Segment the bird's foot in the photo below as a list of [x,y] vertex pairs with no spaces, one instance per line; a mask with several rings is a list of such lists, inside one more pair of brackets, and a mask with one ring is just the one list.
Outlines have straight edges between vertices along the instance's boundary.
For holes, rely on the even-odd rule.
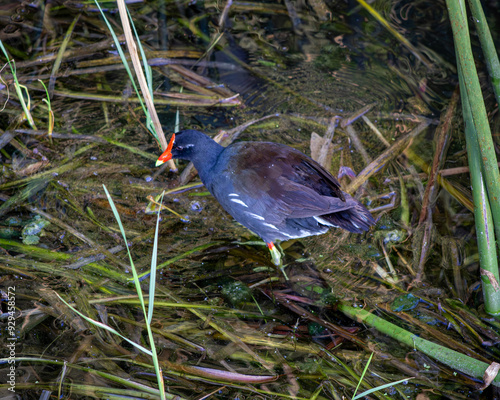
[[279,267],[284,276],[286,280],[289,280],[287,275],[284,269],[285,267],[282,262],[282,258],[281,260],[282,254],[281,249],[274,245],[275,244],[271,242],[266,244],[271,254],[272,263]]

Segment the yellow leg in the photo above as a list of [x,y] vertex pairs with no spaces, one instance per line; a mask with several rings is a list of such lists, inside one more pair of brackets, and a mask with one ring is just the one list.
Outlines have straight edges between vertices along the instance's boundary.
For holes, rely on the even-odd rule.
[[273,264],[274,264],[279,267],[283,274],[286,280],[289,280],[287,275],[285,272],[284,267],[282,263],[280,250],[271,242],[270,243],[266,243],[270,251]]

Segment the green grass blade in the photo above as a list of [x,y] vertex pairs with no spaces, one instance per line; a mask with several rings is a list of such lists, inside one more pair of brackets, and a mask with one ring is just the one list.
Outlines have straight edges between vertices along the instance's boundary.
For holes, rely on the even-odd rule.
[[[160,393],[161,400],[166,398],[165,390],[163,382],[163,375],[160,367],[155,345],[153,334],[150,323],[149,314],[146,310],[146,307],[140,283],[140,280],[131,255],[129,247],[126,245],[131,267],[133,275],[133,280],[143,313],[146,319],[147,317],[146,326],[151,352],[149,353],[152,357]],[[121,222],[121,219],[115,205],[105,185],[103,185],[108,201],[112,209],[114,216],[117,221],[125,243],[127,245],[127,240],[124,228]],[[152,275],[149,279],[154,282],[156,274]],[[156,254],[154,257],[154,267],[156,272]],[[158,219],[157,221],[157,229],[158,231]],[[155,301],[150,299],[149,302]],[[157,238],[157,232],[156,233],[156,240]]]
[[353,400],[357,398],[356,394],[359,388],[368,369],[374,354],[372,352],[365,366],[361,376],[354,392],[353,396]]
[[[161,208],[159,208],[157,214],[156,228],[155,231],[153,249],[152,254],[151,267],[150,284],[149,288],[148,309],[147,323],[151,324],[153,314],[154,302],[155,291],[156,281],[157,263],[159,227]],[[160,205],[162,203],[165,192],[163,191],[160,201]]]
[[122,236],[127,249],[127,253],[129,258],[131,270],[133,275],[133,280],[140,302],[144,315],[147,315],[146,308],[142,291],[140,284],[140,280],[137,273],[127,242],[126,234],[123,226],[121,220],[120,216],[112,199],[104,184],[103,187],[112,210],[114,216],[117,221]]
[[[18,82],[16,69],[14,60],[10,60],[7,51],[4,46],[2,41],[0,38],[0,47],[5,56],[13,77],[15,85],[15,89],[22,107],[25,115],[32,129],[37,130],[37,128],[31,115],[29,108],[26,104],[24,97],[21,90],[22,86]],[[24,87],[28,96],[29,99],[29,94],[26,87]]]
[[120,337],[141,351],[148,355],[153,356],[151,351],[136,343],[127,338],[111,327],[98,321],[92,319],[86,316],[72,306],[68,303],[56,292],[57,297],[67,306],[81,317],[87,321],[94,325],[110,332]]
[[375,388],[370,389],[357,395],[352,398],[352,400],[356,400],[366,396],[377,391],[383,390],[401,383],[407,382],[408,380],[413,379],[413,377],[409,377],[409,378],[402,379],[398,381],[379,386]]

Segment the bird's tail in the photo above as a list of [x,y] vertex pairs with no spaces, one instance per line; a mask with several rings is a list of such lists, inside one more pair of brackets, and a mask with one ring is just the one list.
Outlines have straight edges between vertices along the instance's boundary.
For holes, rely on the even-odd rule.
[[318,222],[335,227],[338,227],[354,233],[361,233],[367,230],[376,223],[370,212],[359,202],[352,198],[346,199],[346,200],[353,203],[352,207],[348,209],[333,213],[322,215],[316,218]]

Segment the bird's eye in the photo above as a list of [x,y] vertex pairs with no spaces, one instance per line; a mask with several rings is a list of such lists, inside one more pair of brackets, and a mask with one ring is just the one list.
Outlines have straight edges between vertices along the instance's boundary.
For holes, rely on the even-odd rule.
[[184,150],[188,150],[187,149],[195,146],[192,144],[187,144],[183,146],[176,146],[176,150],[180,150],[180,151]]

